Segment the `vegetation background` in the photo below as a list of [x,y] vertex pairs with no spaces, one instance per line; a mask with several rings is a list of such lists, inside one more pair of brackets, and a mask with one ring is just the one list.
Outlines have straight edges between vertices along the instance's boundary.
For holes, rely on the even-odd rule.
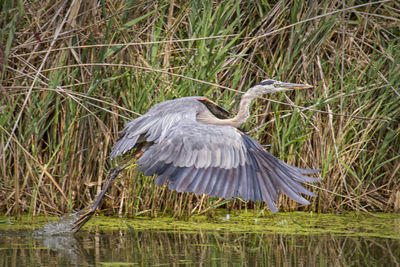
[[[252,106],[253,115],[243,128],[273,154],[293,165],[310,168],[322,167],[323,182],[309,188],[318,194],[309,207],[300,206],[281,195],[278,204],[281,210],[309,210],[321,212],[354,211],[400,211],[400,2],[387,0],[379,1],[268,1],[264,0],[242,1],[110,1],[84,1],[80,0],[44,1],[3,0],[0,5],[0,212],[6,215],[31,214],[62,214],[88,205],[100,190],[107,173],[123,159],[110,160],[109,152],[125,122],[144,113],[153,105],[164,100],[191,95],[205,96],[234,111],[242,93],[253,84],[265,78],[312,84],[314,89],[270,96],[270,100],[259,99]],[[253,209],[261,215],[268,209],[263,203],[245,203],[239,199],[225,200],[172,191],[154,185],[154,177],[145,177],[134,167],[126,171],[114,183],[102,208],[103,213],[133,216],[144,213],[150,216],[171,215],[181,217],[204,213],[212,214],[215,207],[223,206],[231,210]]]

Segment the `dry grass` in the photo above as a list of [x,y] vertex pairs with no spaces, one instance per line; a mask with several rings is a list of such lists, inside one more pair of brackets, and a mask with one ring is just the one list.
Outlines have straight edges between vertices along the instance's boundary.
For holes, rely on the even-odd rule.
[[[203,95],[215,100],[228,109],[235,109],[240,93],[257,81],[269,77],[292,82],[306,82],[316,86],[312,91],[272,96],[270,101],[258,100],[253,106],[253,117],[245,126],[251,136],[264,144],[270,144],[270,152],[293,165],[314,168],[322,166],[324,181],[312,189],[319,195],[310,207],[300,207],[283,196],[278,201],[282,210],[296,209],[329,212],[345,210],[368,211],[399,211],[400,207],[400,90],[400,5],[395,1],[382,1],[367,3],[335,1],[300,1],[295,3],[256,1],[202,3],[181,1],[103,1],[27,2],[6,0],[1,3],[0,63],[0,212],[10,215],[28,212],[33,215],[40,213],[58,214],[85,207],[99,191],[106,173],[118,163],[110,161],[108,154],[124,122],[145,112],[154,104],[167,99],[190,95]],[[239,200],[224,200],[179,193],[155,186],[152,177],[144,177],[135,167],[130,169],[114,185],[101,209],[108,214],[133,215],[141,213],[157,216],[171,213],[178,217],[205,212],[212,214],[213,207],[224,206],[230,209],[253,209],[262,211],[267,208],[261,203],[245,203]]]

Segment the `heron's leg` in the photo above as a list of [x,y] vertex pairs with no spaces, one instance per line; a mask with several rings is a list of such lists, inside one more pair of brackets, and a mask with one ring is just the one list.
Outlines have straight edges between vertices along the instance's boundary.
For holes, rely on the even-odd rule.
[[111,171],[108,177],[107,182],[105,186],[98,196],[96,198],[94,202],[88,207],[81,210],[77,212],[76,216],[78,216],[78,219],[74,222],[73,226],[73,230],[76,232],[80,230],[80,229],[91,217],[95,212],[97,208],[100,204],[105,194],[115,178],[118,174],[128,166],[128,164],[127,164],[122,167],[116,168]]
[[[74,232],[79,231],[82,226],[88,221],[95,212],[97,208],[100,204],[104,196],[111,184],[115,178],[120,172],[128,167],[130,164],[129,162],[122,165],[122,167],[118,167],[112,170],[109,175],[106,184],[104,188],[96,198],[94,202],[90,206],[83,209],[79,211],[75,214],[78,218],[74,223],[72,228]],[[136,148],[134,155],[134,160],[140,158],[144,152],[152,143],[144,142],[140,142]]]

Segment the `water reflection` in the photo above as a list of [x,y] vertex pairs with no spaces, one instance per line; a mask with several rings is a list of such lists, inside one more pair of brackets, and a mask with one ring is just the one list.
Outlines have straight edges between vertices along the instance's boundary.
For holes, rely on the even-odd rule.
[[0,266],[93,266],[113,264],[118,265],[140,265],[144,266],[165,265],[171,266],[185,265],[208,266],[212,265],[223,266],[347,266],[353,265],[360,266],[399,266],[400,258],[400,239],[367,238],[363,237],[337,236],[328,234],[320,235],[308,235],[254,234],[223,232],[166,232],[156,231],[134,232],[124,231],[102,232],[83,232],[73,235],[64,235],[48,237],[35,237],[31,235],[13,234],[0,232]]

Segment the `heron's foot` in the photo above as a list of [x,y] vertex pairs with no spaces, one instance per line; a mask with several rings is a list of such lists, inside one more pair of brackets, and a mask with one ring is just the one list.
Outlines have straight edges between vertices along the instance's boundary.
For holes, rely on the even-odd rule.
[[88,207],[77,212],[75,215],[77,218],[74,222],[72,228],[74,232],[78,232],[84,225],[87,222],[87,220],[88,222],[95,212],[96,209],[92,207]]

